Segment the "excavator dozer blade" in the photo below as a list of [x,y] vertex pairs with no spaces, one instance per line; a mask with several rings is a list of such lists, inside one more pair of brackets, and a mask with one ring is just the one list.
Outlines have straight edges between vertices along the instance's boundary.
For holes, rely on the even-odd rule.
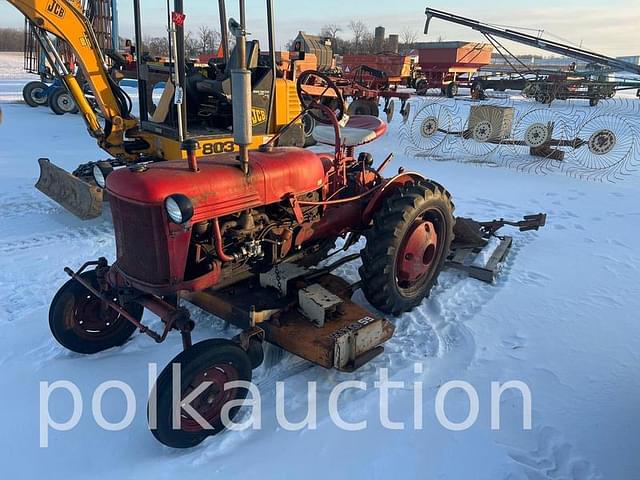
[[88,183],[57,166],[52,163],[46,158],[40,158],[38,161],[40,168],[40,176],[36,184],[36,188],[82,220],[87,220],[95,218],[101,215],[103,199],[103,190],[97,186]]

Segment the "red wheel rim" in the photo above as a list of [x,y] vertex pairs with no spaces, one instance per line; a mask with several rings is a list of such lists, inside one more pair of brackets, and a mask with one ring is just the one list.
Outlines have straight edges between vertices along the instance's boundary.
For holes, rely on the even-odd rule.
[[430,221],[422,219],[418,219],[404,238],[397,257],[396,268],[396,276],[399,288],[411,288],[422,280],[432,267],[434,262],[438,255],[438,234],[435,225]]
[[72,314],[73,329],[81,336],[94,339],[98,336],[110,333],[116,323],[122,321],[118,312],[104,305],[102,301],[87,290],[87,291],[75,299]]
[[[234,388],[225,391],[224,387],[226,383],[239,379],[238,371],[233,365],[226,363],[221,363],[214,365],[207,369],[202,371],[195,376],[187,387],[182,391],[182,399],[184,399],[204,382],[212,382],[207,388],[190,403],[191,407],[208,422],[212,426],[219,422],[223,406],[229,401],[237,397],[238,389]],[[182,410],[181,415],[181,429],[188,432],[196,432],[204,430],[204,427],[195,419]]]

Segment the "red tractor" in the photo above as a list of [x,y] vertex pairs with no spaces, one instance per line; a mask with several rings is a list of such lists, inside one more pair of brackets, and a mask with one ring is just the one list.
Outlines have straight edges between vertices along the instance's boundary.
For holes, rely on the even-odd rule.
[[[314,133],[318,141],[334,145],[332,153],[317,153],[297,147],[276,147],[279,134],[257,151],[249,151],[251,126],[250,83],[245,69],[233,71],[234,134],[241,153],[196,157],[196,140],[184,140],[189,162],[179,160],[126,166],[109,173],[106,182],[116,238],[117,260],[110,266],[104,258],[85,263],[79,270],[64,269],[72,278],[57,293],[50,308],[50,328],[58,342],[72,351],[91,354],[124,344],[137,328],[161,343],[172,329],[181,332],[184,350],[159,374],[150,406],[150,429],[159,442],[178,448],[191,447],[226,428],[222,409],[227,402],[245,398],[246,388],[224,388],[231,381],[249,381],[263,359],[263,342],[267,341],[323,367],[352,371],[382,352],[382,345],[394,334],[391,322],[351,301],[352,292],[360,288],[376,310],[393,316],[411,310],[427,297],[450,253],[455,223],[450,195],[441,185],[416,173],[402,171],[388,179],[381,175],[391,156],[374,168],[374,159],[365,151],[356,156],[353,149],[384,135],[388,126],[376,117],[346,115],[344,99],[330,79],[314,71],[301,75],[296,86],[304,111],[319,123]],[[210,339],[191,345],[193,325],[185,300],[239,327],[243,332],[233,339]],[[347,255],[332,263],[323,263],[338,237],[345,237],[345,251],[364,235],[366,244],[359,254]],[[361,256],[360,281],[352,285],[331,273],[337,266]],[[180,366],[180,398],[191,407],[175,412],[172,391],[176,365]],[[161,317],[165,330],[157,333],[141,322],[144,308]],[[238,45],[245,44],[244,28],[235,24]],[[316,93],[310,94],[305,86],[312,85]]]

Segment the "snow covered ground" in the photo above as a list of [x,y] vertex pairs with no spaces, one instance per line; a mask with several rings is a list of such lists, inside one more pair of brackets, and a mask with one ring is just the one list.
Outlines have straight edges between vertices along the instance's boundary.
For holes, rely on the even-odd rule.
[[[447,270],[429,299],[414,311],[394,319],[396,330],[383,355],[353,375],[310,366],[290,357],[271,371],[258,370],[256,380],[262,391],[262,430],[225,433],[189,451],[173,451],[159,445],[146,429],[147,364],[154,361],[161,368],[181,349],[178,335],[159,346],[138,334],[125,346],[90,357],[73,354],[58,346],[47,330],[48,302],[65,279],[64,266],[75,267],[102,254],[113,259],[115,246],[108,216],[87,223],[77,220],[33,188],[38,172],[36,158],[45,156],[71,171],[79,163],[105,157],[88,135],[79,116],[57,117],[46,108],[34,109],[8,100],[19,99],[22,82],[18,70],[6,73],[7,57],[0,55],[0,95],[5,120],[0,127],[0,290],[0,392],[0,464],[3,478],[202,478],[301,478],[558,479],[633,479],[639,476],[640,382],[640,172],[616,183],[587,181],[559,173],[540,175],[507,168],[482,168],[469,163],[436,162],[404,153],[399,115],[393,122],[387,136],[368,147],[378,162],[391,151],[397,152],[390,171],[402,165],[439,181],[453,193],[458,215],[484,219],[548,212],[548,226],[537,233],[513,233],[516,243],[496,284],[487,285]],[[39,381],[71,380],[79,386],[85,408],[78,427],[68,432],[50,431],[48,448],[39,448]],[[91,396],[100,382],[121,379],[133,387],[138,409],[132,425],[119,433],[98,428],[91,414]],[[456,432],[440,426],[434,411],[437,389],[450,380],[468,381],[479,394],[479,419],[468,430]],[[295,421],[305,417],[307,381],[318,381],[318,429],[290,433],[276,423],[274,383],[286,379],[287,417]],[[500,431],[491,431],[490,382],[524,381],[532,391],[533,429],[522,430],[522,399],[513,391],[502,396],[502,423]],[[328,419],[327,404],[330,391],[337,382],[350,379],[366,382],[368,391],[348,390],[340,404],[340,413],[350,421],[368,420],[365,431],[343,432]],[[390,419],[406,423],[405,431],[383,429],[379,420],[378,391],[373,385],[381,368],[387,366],[392,380],[406,381],[406,388],[391,390]],[[468,415],[468,398],[458,390],[447,395],[446,412],[450,420],[460,422]],[[195,339],[233,335],[210,316],[199,314]],[[104,396],[103,411],[108,420],[120,421],[126,408],[122,394],[111,390]],[[72,398],[61,390],[50,397],[51,414],[58,422],[69,418]],[[413,382],[422,382],[424,429],[414,430]],[[349,265],[340,272],[350,279],[356,278],[356,265]],[[423,373],[414,373],[415,361],[423,364]]]

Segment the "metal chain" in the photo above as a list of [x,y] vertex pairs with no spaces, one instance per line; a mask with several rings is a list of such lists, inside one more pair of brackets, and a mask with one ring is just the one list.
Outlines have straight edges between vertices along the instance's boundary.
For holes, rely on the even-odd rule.
[[277,263],[274,268],[276,277],[278,292],[279,290],[280,295],[284,295],[284,293],[282,289],[281,278],[279,267],[279,266]]

